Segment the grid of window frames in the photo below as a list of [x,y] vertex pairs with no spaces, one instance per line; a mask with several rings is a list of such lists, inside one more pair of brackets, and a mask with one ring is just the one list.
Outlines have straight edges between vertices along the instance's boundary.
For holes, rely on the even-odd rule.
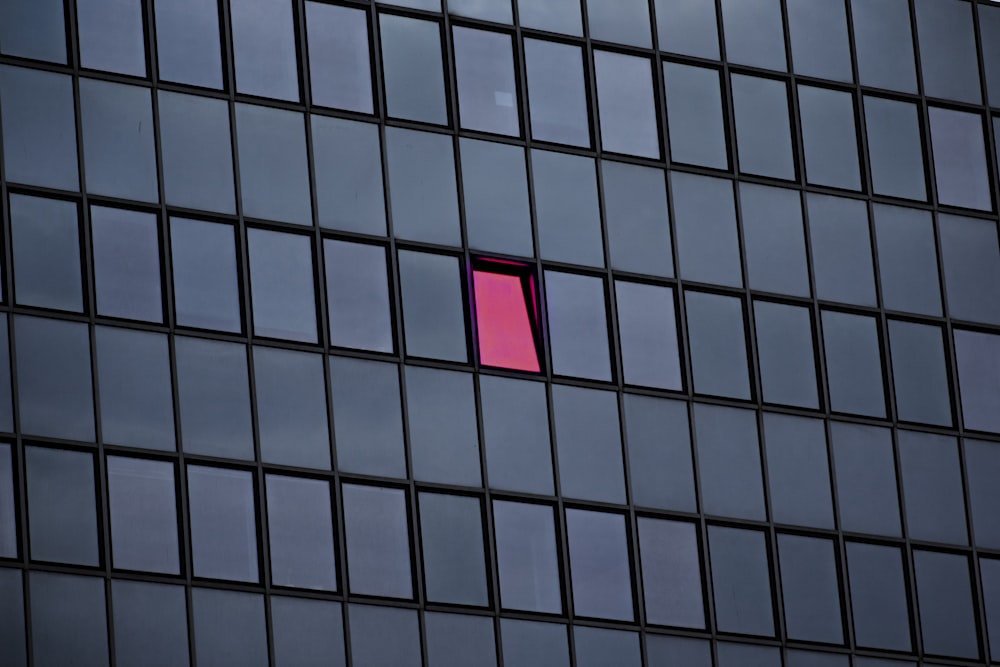
[[[1000,249],[996,216],[1000,107],[1000,5],[963,0],[348,0],[3,0],[0,4],[0,103],[3,246],[0,381],[0,653],[5,666],[268,665],[587,667],[876,667],[1000,663]],[[488,350],[499,326],[517,326],[530,351]],[[484,315],[488,290],[521,309],[514,325]]]

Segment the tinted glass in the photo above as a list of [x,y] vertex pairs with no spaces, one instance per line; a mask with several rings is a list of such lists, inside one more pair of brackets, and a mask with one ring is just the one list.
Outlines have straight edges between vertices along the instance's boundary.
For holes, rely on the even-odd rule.
[[164,191],[167,204],[231,214],[235,212],[235,199],[228,105],[224,101],[164,91],[159,91],[158,98]]
[[715,3],[706,3],[699,0],[654,0],[659,47],[662,50],[699,57],[714,59],[719,59],[719,41]]
[[[848,667],[850,664],[850,658],[846,655],[797,650],[787,650],[785,662],[786,667]],[[862,665],[866,665],[870,667],[870,663],[864,662],[860,659],[854,663],[858,667],[862,667]]]
[[346,667],[343,625],[343,613],[340,603],[306,599],[272,596],[270,600],[274,658],[274,667]]
[[632,501],[636,505],[691,512],[696,511],[690,433],[686,404],[679,401],[670,401],[626,393],[624,397],[624,415],[630,465]]
[[386,230],[386,217],[383,187],[381,144],[377,125],[321,116],[311,115],[316,204],[316,213],[320,226],[369,234],[384,235]]
[[442,72],[441,38],[439,25],[434,22],[384,14],[379,16],[382,51],[382,61],[387,111],[390,116],[444,125],[448,123],[444,80]]
[[307,479],[275,475],[266,475],[267,517],[271,575],[273,585],[322,590],[336,590],[337,586],[333,524],[329,483],[323,480]]
[[460,138],[460,146],[465,216],[469,247],[502,253],[529,256],[533,255],[533,244],[525,159],[523,148],[497,143]]
[[315,104],[365,113],[373,113],[372,87],[367,14],[364,10],[315,2],[306,2],[305,7],[308,32],[308,47],[312,100]]
[[817,388],[811,315],[807,308],[761,301],[754,301],[754,314],[763,401],[810,408],[819,408]]
[[174,468],[173,463],[114,456],[107,456],[107,467],[113,566],[118,569],[139,570],[172,574],[180,574]]
[[996,324],[1000,324],[1000,246],[997,235],[997,226],[991,221],[940,214],[938,219],[944,280],[949,311],[952,318]]
[[317,342],[316,309],[313,285],[314,277],[310,237],[250,228],[247,232],[254,331],[257,336],[279,338],[307,342]]
[[402,598],[412,598],[412,588],[406,495],[404,490],[344,484],[342,488],[342,496],[347,552],[348,579],[351,592],[356,593]]
[[[80,83],[80,95],[83,147],[87,192],[143,201],[158,201],[157,173],[151,98],[149,89],[81,78]],[[119,7],[134,4],[141,11],[138,2],[116,3]],[[123,126],[131,129],[128,133],[122,132]]]
[[748,277],[751,288],[763,291],[784,293],[799,296],[808,296],[810,292],[806,256],[801,197],[798,192],[742,182],[739,186],[741,212]]
[[[747,173],[791,180],[795,179],[796,173],[792,149],[788,110],[787,86],[783,81],[733,74],[731,78],[736,135],[740,170]],[[727,0],[734,6],[749,6],[752,2]],[[763,0],[776,5],[776,0]]]
[[1000,8],[993,8],[984,5],[978,7],[979,25],[984,71],[983,75],[987,85],[989,103],[995,107],[1000,107]]
[[917,93],[917,87],[909,3],[905,0],[850,0],[855,38],[855,46],[860,82],[865,85],[913,93]]
[[83,452],[59,450],[29,446],[24,448],[25,454],[30,555],[33,560],[50,561],[95,566],[100,564],[100,548],[98,540],[93,455]]
[[970,582],[969,562],[966,556],[914,550],[913,555],[918,602],[920,609],[920,625],[924,651],[928,653],[974,659],[979,658],[979,643]]
[[64,15],[64,4],[62,0],[12,0],[0,6],[0,50],[3,54],[66,63],[66,29]]
[[460,261],[455,257],[400,250],[398,255],[406,350],[410,356],[427,357],[464,362],[468,359],[460,267]]
[[699,465],[703,511],[709,514],[760,520],[765,520],[765,508],[756,420],[753,411],[699,404],[694,405],[694,432]]
[[92,206],[90,212],[97,312],[104,315],[162,323],[163,311],[161,298],[159,232],[156,215],[132,211]]
[[541,3],[533,0],[517,0],[519,19],[522,26],[554,32],[559,32],[578,36],[582,35],[582,22],[580,4],[579,0],[550,0]]
[[506,34],[475,30],[455,26],[453,30],[454,54],[460,110],[460,123],[463,128],[515,136],[520,135],[519,106],[513,62],[511,37]]
[[505,667],[569,667],[570,663],[566,625],[510,619],[501,619],[502,650]]
[[872,259],[872,251],[867,208],[864,202],[856,200],[809,193],[806,200],[809,224],[810,238],[817,298],[869,306],[876,306],[876,297]]
[[642,662],[639,633],[580,626],[576,626],[573,631],[577,660],[577,667],[641,667]]
[[431,601],[484,606],[489,602],[482,527],[482,510],[478,498],[425,493],[420,493],[418,499],[420,514],[422,550],[427,599]]
[[[587,94],[584,82],[581,48],[575,46],[531,39],[524,39],[524,53],[530,111],[532,137],[537,140],[587,147],[591,145]],[[531,2],[532,7],[554,7],[553,3],[543,3]],[[526,17],[522,14],[521,23],[526,26]],[[529,4],[523,0],[518,0],[520,6]],[[561,4],[576,0],[560,0]]]
[[80,265],[81,251],[79,239],[78,208],[73,202],[17,195],[10,195],[11,233],[14,260],[15,300],[18,304],[79,312],[83,312],[82,282]]
[[682,383],[678,352],[673,289],[644,284],[616,281],[615,288],[622,361],[622,372],[626,383],[669,389],[681,389]]
[[721,642],[717,644],[718,667],[781,667],[781,655],[780,650],[774,647],[740,644],[725,642]]
[[642,573],[642,582],[647,622],[660,625],[686,627],[700,629],[705,627],[705,621],[697,530],[696,525],[691,523],[643,518],[638,518],[639,547],[641,551]]
[[14,423],[11,380],[11,357],[9,340],[8,317],[4,313],[0,317],[0,431],[14,432]]
[[187,471],[187,482],[189,506],[193,573],[196,577],[252,582],[258,582],[257,535],[255,514],[254,482],[252,473],[244,471],[189,465]]
[[591,39],[623,43],[646,47],[651,47],[651,38],[649,8],[647,0],[586,0],[589,27]]
[[334,415],[333,419],[338,465],[343,471],[394,477],[406,477],[398,365],[339,357],[330,357],[330,381]]
[[897,437],[908,533],[914,539],[967,545],[966,519],[961,470],[957,442],[954,438],[917,432],[900,430]]
[[448,5],[449,12],[456,15],[465,16],[503,23],[513,23],[512,15],[511,0],[451,0]]
[[725,37],[727,58],[731,61],[747,65],[778,70],[786,70],[786,58],[780,0],[721,0],[723,27]]
[[750,398],[746,343],[743,325],[743,302],[738,298],[690,291],[685,293],[686,310],[694,390],[700,393],[746,399]]
[[7,444],[0,444],[0,501],[0,554],[1,558],[13,558],[17,556],[18,550],[18,536],[16,522],[15,487],[13,473],[13,462],[11,456],[11,446]]
[[831,425],[831,442],[838,495],[841,527],[844,531],[870,533],[897,536],[901,534],[895,469],[891,430],[882,428],[834,422]]
[[229,225],[176,218],[170,218],[170,232],[175,315],[178,325],[237,332],[241,330],[240,302],[234,231]]
[[219,13],[215,3],[201,0],[154,0],[157,57],[160,79],[213,88],[222,88],[223,80],[220,58]]
[[195,658],[198,665],[239,665],[247,667],[264,667],[268,665],[264,600],[263,596],[249,593],[195,588],[192,592],[192,611]]
[[497,663],[493,620],[487,617],[427,612],[424,616],[428,663],[436,667],[464,667],[468,665],[481,665],[485,667],[496,667]]
[[235,111],[243,215],[297,224],[311,225],[312,217],[303,115],[299,113],[246,104],[236,104]]
[[969,506],[972,517],[976,545],[995,549],[1000,547],[1000,515],[994,510],[1000,500],[1000,487],[995,483],[996,475],[1000,473],[1000,447],[996,443],[966,439],[964,445],[968,483]]
[[984,630],[988,635],[991,659],[995,661],[997,656],[1000,637],[1000,607],[998,607],[1000,591],[1000,562],[990,559],[980,558],[979,564],[986,620],[986,626]]
[[764,534],[756,531],[714,526],[709,526],[708,531],[717,628],[721,631],[770,636],[774,634],[771,594],[770,571]]
[[711,643],[708,641],[683,637],[649,634],[646,638],[646,650],[649,667],[669,667],[676,664],[686,665],[690,667],[712,667],[712,656]]
[[538,227],[539,249],[542,256],[552,260],[603,267],[604,259],[595,168],[593,159],[546,151],[532,150],[532,159],[536,217]]
[[995,408],[1000,400],[1000,384],[996,379],[1000,370],[1000,337],[989,334],[955,329],[954,334],[957,368],[963,421],[967,429],[1000,432],[1000,414]]
[[548,613],[561,613],[562,607],[559,560],[555,538],[555,526],[552,508],[548,506],[493,500],[493,523],[496,544],[500,599],[503,608]]
[[628,547],[624,517],[616,514],[566,509],[566,524],[572,582],[574,611],[576,615],[615,619],[631,621],[634,617]]
[[123,580],[113,580],[111,597],[114,628],[114,645],[116,664],[121,667],[186,667],[189,663],[187,606],[184,587]]
[[672,171],[670,177],[672,186],[674,219],[677,238],[679,269],[682,279],[738,287],[742,286],[743,276],[740,261],[739,240],[733,186],[731,181]]
[[980,115],[947,109],[931,107],[928,111],[930,123],[930,131],[939,204],[984,210],[992,210],[989,174],[984,147],[983,119]]
[[772,518],[776,523],[802,525],[832,529],[834,525],[830,478],[824,423],[820,420],[764,413],[763,424]]
[[807,181],[814,184],[853,190],[861,190],[861,180],[859,170],[854,102],[853,96],[849,93],[814,87],[799,85],[797,90]]
[[875,318],[824,310],[821,315],[830,395],[831,410],[880,417],[885,417],[885,403],[880,346],[877,323]]
[[927,212],[875,204],[874,215],[883,303],[887,309],[906,311],[929,315],[941,315],[941,293],[939,281],[934,227],[931,215]]
[[14,317],[14,334],[17,341],[15,361],[18,369],[18,408],[21,432],[51,437],[90,441],[94,440],[94,408],[92,384],[89,335],[85,324],[21,316]]
[[872,179],[872,186],[875,193],[924,201],[927,197],[923,149],[917,106],[908,102],[865,96],[864,107],[869,159]]
[[668,62],[663,64],[666,95],[671,161],[722,169],[728,169],[729,162],[719,74],[718,70]]
[[58,667],[75,664],[85,667],[98,667],[109,664],[104,580],[100,578],[41,572],[32,572],[29,579],[31,598],[30,613],[32,653],[34,667]]
[[0,569],[0,642],[5,648],[5,659],[9,661],[11,667],[27,667],[27,659],[22,574],[19,569]]
[[[650,60],[611,52],[594,51],[594,60],[602,146],[605,151],[615,152],[657,159],[660,155],[659,143]],[[616,12],[621,13],[622,9],[616,6]],[[616,5],[622,0],[613,0]]]
[[793,66],[796,73],[811,76],[849,82],[853,81],[852,65],[845,7],[844,2],[830,2],[826,0],[789,0],[787,4],[788,20]]
[[561,493],[566,496],[598,501],[626,503],[617,396],[612,392],[556,385],[552,389],[552,407],[558,454]]
[[[420,635],[418,615],[416,610],[356,605],[349,606],[352,663],[358,665],[369,665],[383,667],[421,667]],[[385,632],[391,627],[391,635]]]
[[942,331],[939,327],[899,321],[889,321],[888,327],[897,413],[897,417],[901,420],[948,426],[952,425],[951,404],[948,373],[944,353]]
[[136,76],[146,76],[145,50],[143,27],[143,3],[139,0],[78,0],[76,16],[81,66]]
[[7,180],[67,190],[77,190],[79,186],[72,83],[70,76],[10,66],[0,66],[0,110],[3,116],[2,121],[3,153]]
[[330,449],[323,358],[319,355],[295,351],[255,346],[253,356],[260,456],[264,462],[326,469],[330,468]]
[[387,128],[386,133],[388,168],[394,233],[403,238],[457,246],[461,245],[453,143],[450,136],[421,132],[399,128]]
[[424,481],[479,486],[481,478],[473,381],[472,374],[408,366],[405,373],[410,452],[413,478]]
[[232,30],[233,52],[237,91],[248,94],[294,101],[299,100],[294,21],[292,6],[288,3],[271,0],[233,0],[230,7]]
[[246,347],[242,344],[183,337],[177,337],[175,341],[177,390],[181,423],[182,446],[185,452],[244,459],[254,459]]
[[941,97],[973,103],[978,103],[982,100],[973,20],[973,8],[971,4],[957,0],[915,0],[915,7],[921,66],[925,94],[934,97]]
[[545,271],[545,287],[553,369],[556,374],[583,377],[600,380],[611,380],[611,372],[608,345],[604,287],[602,278],[550,271]]
[[168,342],[166,335],[107,327],[97,327],[95,331],[98,381],[100,392],[100,407],[103,439],[106,443],[154,449],[175,450],[175,439]]
[[483,375],[479,380],[489,487],[493,488],[553,495],[553,484],[549,428],[545,384]]
[[617,269],[668,277],[673,277],[673,262],[665,179],[663,170],[605,160],[601,160],[604,194],[603,199],[611,265]]
[[838,644],[843,642],[839,583],[835,553],[836,549],[834,541],[791,535],[779,535],[777,539],[787,637],[791,639],[823,642]]
[[846,546],[847,560],[854,625],[855,640],[859,646],[907,651],[911,648],[908,602],[899,548],[849,542]]

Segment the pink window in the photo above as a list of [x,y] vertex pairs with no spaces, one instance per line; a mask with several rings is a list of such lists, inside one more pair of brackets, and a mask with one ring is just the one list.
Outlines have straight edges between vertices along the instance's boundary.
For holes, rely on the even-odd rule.
[[538,310],[534,277],[529,267],[521,264],[499,260],[482,260],[475,261],[473,268],[473,285],[480,363],[485,366],[533,372],[540,372]]

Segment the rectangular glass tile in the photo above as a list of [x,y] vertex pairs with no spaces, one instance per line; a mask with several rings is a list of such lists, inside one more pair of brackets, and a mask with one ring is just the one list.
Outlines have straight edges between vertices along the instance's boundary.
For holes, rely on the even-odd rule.
[[266,477],[267,520],[272,584],[307,589],[337,591],[337,579],[330,486],[328,481],[269,474]]
[[493,500],[493,523],[496,543],[500,601],[502,608],[556,614],[562,612],[562,598],[559,559],[556,543],[553,509],[549,506]]
[[506,34],[456,26],[452,28],[456,74],[456,83],[458,90],[460,123],[463,128],[479,131],[514,136],[520,136],[519,102],[513,60],[513,47],[511,37]]
[[688,332],[694,389],[698,393],[744,399],[749,399],[751,395],[744,324],[744,306],[742,300],[738,298],[706,293],[687,291],[685,295]]
[[552,386],[552,408],[560,477],[560,491],[564,496],[602,502],[625,503],[626,499],[617,397],[613,392],[558,385]]
[[617,514],[571,509],[566,509],[566,525],[570,564],[574,611],[576,615],[628,621],[632,621],[634,617],[631,571],[625,518]]
[[146,75],[143,4],[142,0],[76,0],[76,19],[79,42],[80,62],[82,67],[141,77]]
[[344,484],[342,488],[345,533],[346,537],[349,587],[352,593],[409,599],[413,595],[407,505],[405,492],[400,489]]
[[295,21],[292,4],[278,0],[232,0],[230,4],[234,64],[237,90],[242,93],[297,102],[299,98],[299,84],[295,30]]
[[410,356],[434,358],[465,363],[468,359],[465,316],[461,279],[460,262],[457,257],[403,250],[399,250],[398,256],[406,352]]
[[368,14],[363,9],[308,1],[305,5],[312,100],[313,104],[363,113],[373,113],[373,100],[368,27]]
[[219,25],[219,12],[215,2],[205,2],[201,0],[154,0],[153,6],[156,30],[156,45],[159,76],[162,80],[219,89],[223,87]]
[[235,113],[242,209],[244,216],[303,225],[312,225],[312,216],[304,121],[301,113],[254,105],[236,103]]
[[882,358],[877,321],[871,317],[824,310],[821,314],[824,347],[828,376],[831,410],[838,412],[852,413],[876,417],[884,417],[886,408],[883,379]]
[[709,526],[708,531],[716,620],[719,631],[768,636],[774,635],[774,624],[772,606],[772,592],[765,534],[758,531],[715,526]]
[[439,23],[389,14],[379,14],[379,20],[386,105],[388,116],[442,125],[447,125],[449,121],[442,67],[441,32]]
[[[656,159],[660,157],[659,135],[650,61],[648,59],[611,52],[595,51],[594,58],[602,147],[606,151]],[[620,14],[622,9],[616,6],[616,12]],[[624,0],[613,0],[617,4]]]
[[318,341],[314,287],[313,253],[311,237],[305,235],[291,234],[259,229],[247,229],[247,237],[254,334],[258,336],[313,343]]
[[605,287],[602,279],[597,277],[551,271],[545,271],[545,289],[553,372],[557,374],[607,381],[611,380],[611,364],[609,354]]
[[112,456],[108,456],[106,462],[107,467],[113,566],[118,569],[147,571],[168,574],[180,574],[180,564],[174,465],[170,462]]
[[766,519],[758,432],[754,411],[701,404],[694,404],[694,435],[698,457],[703,513],[761,521]]
[[253,474],[248,471],[188,465],[187,478],[193,571],[194,576],[199,577],[256,583],[258,579],[258,551],[254,483]]
[[98,536],[93,454],[89,453],[29,446],[25,448],[29,548],[31,560],[57,562],[97,567],[102,559]]
[[702,590],[701,563],[697,526],[692,523],[639,517],[638,522],[639,545],[642,557],[642,582],[647,622],[662,625],[701,629],[705,627],[705,616]]
[[160,235],[157,217],[153,214],[121,209],[91,206],[90,212],[96,305],[98,314],[157,323],[163,322],[160,258]]
[[682,375],[677,338],[676,314],[673,289],[669,288],[617,280],[615,284],[616,299],[624,381],[630,384],[677,390],[682,389]]
[[729,158],[726,136],[724,111],[722,102],[720,74],[718,70],[671,62],[663,62],[663,72],[666,92],[667,118],[669,129],[670,155],[672,161],[727,170],[729,166]]
[[604,259],[595,160],[591,158],[534,149],[530,152],[533,175],[535,218],[538,234],[538,250],[542,258],[556,261],[603,267]]

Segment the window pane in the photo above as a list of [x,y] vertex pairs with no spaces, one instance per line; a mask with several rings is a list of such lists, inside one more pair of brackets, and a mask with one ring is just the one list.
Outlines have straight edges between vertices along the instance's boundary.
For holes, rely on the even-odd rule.
[[608,381],[612,378],[608,345],[604,287],[602,278],[550,271],[545,271],[545,291],[553,369],[553,373]]
[[899,430],[897,434],[904,495],[907,529],[911,539],[944,542],[964,545],[968,543],[962,476],[956,438],[930,434]]
[[11,194],[10,199],[11,243],[13,247],[15,300],[17,304],[79,312],[83,311],[78,212],[76,204],[72,202]]
[[638,521],[639,545],[642,555],[642,581],[647,622],[662,625],[704,629],[705,625],[700,559],[696,524],[640,517]]
[[464,138],[460,138],[461,164],[466,226],[470,248],[524,256],[533,256],[533,243],[525,155],[521,147]]
[[885,417],[885,402],[880,345],[877,323],[874,318],[832,311],[823,311],[821,314],[831,407],[834,411],[860,414],[876,417]]
[[682,388],[682,376],[678,354],[676,315],[672,288],[620,281],[615,281],[615,287],[622,361],[622,370],[625,382],[631,384],[678,390]]
[[[92,193],[151,202],[158,201],[157,173],[151,98],[150,91],[144,88],[81,78],[80,85],[83,148],[87,191]],[[138,2],[128,2],[141,10]],[[130,128],[128,133],[122,131],[123,127]],[[101,39],[105,38],[106,32],[102,30]],[[120,7],[125,3],[115,3]]]
[[174,306],[178,325],[237,332],[241,330],[240,290],[237,272],[234,230],[230,225],[177,218],[170,218],[171,249],[174,286]]
[[0,65],[0,111],[3,117],[2,132],[6,180],[68,190],[79,190],[72,81],[69,76],[36,70]]
[[844,531],[871,533],[897,537],[901,535],[897,486],[891,433],[890,429],[835,422],[831,422],[831,442],[838,495],[841,527]]
[[698,393],[746,399],[750,398],[746,342],[744,331],[744,313],[742,299],[691,291],[685,292],[686,310],[694,390]]
[[327,400],[322,356],[302,352],[255,346],[253,352],[255,391],[261,458],[263,462],[324,469],[330,469],[330,445],[328,429]]
[[743,231],[749,284],[752,289],[808,297],[810,293],[808,268],[806,257],[801,195],[796,191],[740,182],[739,190]]
[[14,432],[13,402],[13,392],[11,384],[11,357],[7,314],[0,314],[0,431]]
[[733,186],[731,181],[678,172],[671,172],[674,213],[681,277],[688,280],[740,287],[743,282]]
[[532,150],[531,155],[533,169],[536,221],[538,228],[539,251],[543,259],[604,267],[604,258],[595,166],[594,160],[590,158],[546,151]]
[[[647,634],[646,639],[647,663],[649,667],[671,667],[675,665],[684,665],[688,667],[712,667],[712,657],[711,642],[692,638]],[[699,3],[702,7],[705,3]]]
[[717,645],[718,667],[781,667],[781,651],[775,647],[719,642]]
[[306,599],[272,596],[270,599],[274,657],[274,667],[346,667],[343,625],[343,613],[340,603]]
[[809,86],[799,85],[797,90],[807,179],[809,183],[853,190],[861,190],[858,155],[854,100],[850,93]]
[[[524,52],[531,120],[531,134],[534,139],[590,148],[591,144],[588,105],[584,76],[581,49],[576,46],[532,39],[524,39]],[[519,8],[527,6],[540,11],[557,8],[553,2],[541,3],[518,0]],[[521,24],[527,26],[531,17],[521,12]],[[559,0],[560,5],[577,0]]]
[[928,212],[876,204],[874,208],[874,219],[878,244],[879,264],[883,301],[886,309],[899,310],[935,316],[941,315],[941,291],[939,281],[935,236],[932,218]]
[[1000,401],[1000,337],[985,333],[960,330],[954,330],[954,336],[963,421],[967,429],[1000,432],[1000,411],[996,410]]
[[787,3],[788,21],[794,70],[799,74],[848,82],[853,82],[852,65],[844,2],[831,2],[824,0],[791,0]]
[[694,404],[694,427],[699,465],[703,510],[707,514],[736,517],[745,519],[766,520],[761,470],[759,442],[755,414],[751,411],[710,405]]
[[186,667],[189,663],[187,606],[184,587],[134,581],[112,580],[112,586],[115,662],[119,667]]
[[757,531],[713,526],[709,526],[708,530],[716,619],[719,631],[770,636],[774,634],[773,615],[771,597],[770,571],[764,534]]
[[811,408],[819,408],[811,315],[809,308],[793,306],[763,301],[754,301],[754,313],[763,400],[767,402]]
[[569,667],[570,663],[566,626],[561,624],[511,619],[504,618],[500,621],[501,627],[503,659],[505,667]]
[[988,6],[979,6],[978,9],[982,54],[984,66],[984,78],[987,82],[988,92],[988,100],[991,106],[1000,107],[1000,8],[992,8]]
[[163,91],[158,94],[164,193],[167,204],[231,214],[236,212],[230,132],[229,106],[225,101]]
[[[404,667],[421,667],[420,633],[417,610],[380,607],[353,604],[349,606],[352,664],[361,665]],[[387,641],[387,633],[391,628],[391,640]]]
[[289,3],[278,0],[235,0],[231,2],[232,38],[237,90],[242,93],[293,101],[299,101],[294,22],[292,7]]
[[258,229],[248,229],[247,234],[254,331],[255,335],[305,342],[317,342],[313,262],[311,241],[308,236],[288,234]]
[[106,617],[105,587],[103,578],[41,572],[31,572],[29,580],[31,605],[30,620],[34,667],[60,667],[73,664],[89,667],[96,667],[109,664]]
[[465,667],[470,664],[485,667],[497,667],[496,646],[493,621],[491,617],[426,612],[424,618],[428,663],[436,667]]
[[[602,51],[594,51],[594,57],[602,146],[604,150],[657,159],[660,157],[659,138],[652,80],[651,65],[649,59]],[[616,6],[615,11],[620,14],[621,8]],[[609,0],[617,4],[622,0]]]
[[[842,654],[836,654],[797,650],[786,650],[785,667],[849,667],[850,663],[850,656]],[[867,662],[862,662],[863,658],[859,658],[854,664],[858,667],[866,666],[872,667],[871,663]],[[891,664],[900,667],[897,663]]]
[[998,243],[997,226],[993,221],[939,214],[938,218],[944,279],[947,290],[946,295],[951,318],[996,324],[1000,324],[1000,247]]
[[481,471],[472,374],[411,366],[405,366],[405,372],[410,451],[412,474],[416,480],[471,486],[481,486]]
[[511,37],[507,34],[477,30],[456,26],[453,30],[454,53],[460,110],[460,123],[463,128],[514,136],[520,136],[519,106],[513,62]]
[[729,169],[729,160],[719,74],[718,70],[668,62],[663,63],[669,130],[670,152],[672,161],[722,169]]
[[548,0],[544,2],[538,2],[534,0],[517,0],[519,18],[521,26],[552,32],[558,32],[582,37],[582,21],[579,0]]
[[917,87],[911,22],[908,0],[851,0],[853,24],[860,82],[864,85],[917,94]]
[[66,63],[66,31],[64,15],[64,2],[60,0],[10,0],[0,5],[0,53],[16,56],[62,63]]
[[12,447],[8,444],[0,444],[0,558],[16,558],[18,553],[17,508],[15,497],[20,494],[15,491],[14,472],[14,464],[12,460]]
[[366,113],[373,113],[372,85],[367,13],[360,9],[314,2],[306,2],[305,9],[309,34],[308,45],[312,99],[313,104]]
[[409,356],[434,358],[465,363],[468,359],[465,318],[461,281],[460,260],[456,257],[401,250],[398,254],[406,350]]
[[96,69],[142,77],[146,75],[146,68],[143,23],[143,3],[139,0],[78,0],[76,14],[81,67]]
[[175,341],[176,361],[176,379],[180,413],[182,445],[184,452],[250,460],[254,458],[246,348],[241,344],[184,337],[176,337]]
[[927,653],[973,659],[980,657],[978,636],[970,580],[969,562],[967,556],[914,550],[913,554],[923,649]]
[[522,266],[513,273],[498,272],[499,263],[487,263],[472,272],[476,325],[480,362],[484,366],[488,366],[533,372],[540,372],[540,363],[537,334],[539,328],[536,290],[534,276],[525,274],[526,267]]
[[[736,135],[740,170],[747,173],[791,180],[796,178],[788,113],[787,86],[783,81],[733,74],[731,78]],[[725,0],[735,6],[747,6],[751,4],[743,0]],[[776,0],[763,0],[776,4]]]
[[160,79],[212,88],[223,88],[223,78],[220,59],[219,14],[216,3],[199,0],[154,0],[157,54]]
[[[1000,548],[1000,513],[994,511],[1000,501],[1000,488],[995,481],[1000,473],[1000,446],[992,442],[964,439],[964,445],[966,460],[966,470],[968,477],[968,494],[976,545],[993,549]],[[992,631],[1000,630],[999,626]]]
[[159,229],[156,214],[93,206],[90,211],[97,313],[105,315],[160,323],[164,320],[161,296]]
[[659,46],[661,50],[693,56],[719,60],[719,45],[718,26],[715,3],[706,3],[701,0],[654,0]]
[[808,193],[806,200],[817,298],[824,300],[837,301],[873,307],[877,305],[872,260],[872,252],[867,209],[864,201]]
[[453,143],[449,135],[435,134],[399,128],[386,128],[388,168],[394,234],[402,238],[460,247],[461,243]]
[[642,667],[642,662],[639,633],[575,625],[573,633],[578,667],[606,667],[612,665],[619,667]]
[[564,496],[604,502],[626,503],[617,397],[616,393],[554,384],[552,388],[552,407],[558,454],[561,492]]
[[93,442],[95,437],[94,414],[89,335],[87,324],[21,316],[14,317],[14,334],[17,341],[15,362],[18,372],[18,407],[21,432],[49,437],[73,439]]
[[386,221],[379,126],[372,124],[314,115],[310,119],[312,127],[313,154],[317,219],[322,227],[384,236],[386,232]]
[[405,492],[399,489],[343,484],[342,495],[350,589],[352,593],[402,598],[412,598],[412,586],[407,505]]
[[479,378],[483,428],[489,483],[490,488],[553,495],[553,480],[548,415],[545,385],[541,383],[482,375]]
[[174,468],[173,463],[115,456],[107,456],[107,467],[113,566],[118,569],[137,570],[170,574],[180,574]]
[[939,204],[983,210],[992,210],[989,173],[984,147],[983,121],[981,115],[940,108],[930,107],[928,110]]
[[25,626],[25,612],[23,594],[22,571],[18,569],[11,569],[5,568],[0,570],[0,645],[5,646],[5,659],[9,661],[10,667],[27,667],[27,656]]
[[766,413],[763,417],[764,436],[770,493],[772,518],[775,523],[801,525],[830,529],[834,528],[830,475],[824,424],[821,420]]
[[[501,604],[503,608],[557,614],[562,612],[562,601],[559,559],[555,538],[555,526],[552,508],[548,506],[493,500],[493,514]],[[505,665],[509,661],[505,655]]]
[[630,394],[624,394],[624,409],[631,479],[632,502],[636,505],[689,512],[696,511],[691,445],[686,403]]
[[513,22],[511,4],[511,0],[451,0],[448,4],[449,12],[456,15],[509,24]]
[[888,326],[897,412],[897,419],[951,427],[952,419],[948,372],[944,354],[942,330],[938,327],[907,322],[890,320]]
[[445,97],[445,86],[442,71],[441,37],[439,23],[392,15],[383,14],[379,16],[387,113],[394,117],[444,125],[448,123],[448,113]]
[[425,493],[420,493],[418,498],[421,528],[421,540],[427,601],[483,606],[489,604],[482,525],[482,510],[478,498]]
[[908,102],[865,96],[864,105],[868,150],[874,193],[923,201],[927,200],[923,147],[917,106]]
[[727,57],[730,61],[746,65],[784,71],[786,67],[781,3],[777,0],[721,0]]
[[312,214],[303,116],[299,113],[248,104],[236,104],[235,110],[242,204],[245,216],[304,225],[312,225]]
[[332,509],[329,483],[325,480],[307,479],[268,474],[266,478],[267,515],[272,585],[332,591],[337,590],[337,584]]
[[993,661],[997,659],[1000,636],[1000,610],[998,606],[1000,591],[1000,562],[990,559],[980,558],[979,565],[982,579],[983,599],[985,610],[987,628],[985,630],[988,634],[990,649],[990,656]]
[[250,582],[258,582],[257,541],[253,474],[245,471],[188,465],[188,491],[193,569],[194,576],[200,577]]
[[673,278],[674,271],[665,179],[663,170],[606,160],[601,160],[604,195],[603,199],[611,266],[616,269]]
[[566,509],[566,525],[572,581],[574,611],[576,615],[631,621],[634,617],[631,577],[625,519],[622,515],[571,509]]
[[399,370],[396,364],[330,356],[330,380],[333,408],[333,419],[338,466],[342,471],[392,477],[406,477],[399,379]]
[[198,665],[240,665],[244,667],[267,667],[268,663],[264,600],[263,596],[250,593],[195,588],[192,592],[195,656]]
[[834,541],[793,535],[779,535],[777,539],[787,636],[791,640],[803,640],[839,644],[843,642],[839,585]]
[[378,246],[327,239],[324,243],[327,295],[330,337],[332,345],[384,352],[392,352],[395,347],[387,279],[388,274],[385,249]]
[[101,548],[98,539],[93,456],[89,453],[25,446],[30,555],[33,560],[50,561],[93,566],[99,565]]
[[922,75],[926,96],[943,97],[977,104],[982,101],[971,4],[954,0],[916,0],[915,6]]

